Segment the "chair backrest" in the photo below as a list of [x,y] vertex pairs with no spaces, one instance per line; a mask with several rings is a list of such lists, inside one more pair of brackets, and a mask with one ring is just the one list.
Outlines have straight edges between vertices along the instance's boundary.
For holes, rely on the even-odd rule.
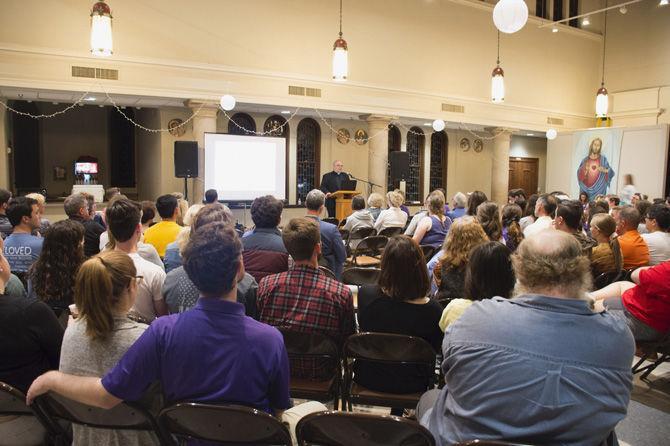
[[349,285],[356,285],[360,286],[377,284],[379,277],[381,274],[381,269],[377,268],[372,268],[352,267],[344,270],[342,276],[342,283]]
[[382,236],[391,237],[400,234],[403,232],[403,227],[388,227],[383,229],[377,234]]
[[428,342],[419,337],[396,334],[364,332],[352,335],[347,339],[344,348],[344,353],[347,358],[378,362],[405,364],[426,364],[433,368],[435,361],[436,353]]
[[279,328],[283,336],[286,349],[290,359],[307,358],[320,358],[326,361],[333,366],[334,371],[339,369],[339,350],[335,341],[331,338],[323,334],[298,332]]
[[279,420],[268,414],[253,408],[235,405],[223,405],[187,402],[181,402],[168,407],[162,410],[159,416],[159,424],[164,432],[173,434],[179,438],[189,438],[225,444],[282,445],[291,446],[291,438],[288,430]]
[[333,271],[328,268],[328,267],[323,265],[319,265],[319,270],[322,272],[328,277],[334,280],[338,280],[337,279]]
[[90,427],[129,430],[141,430],[152,431],[160,436],[157,423],[153,416],[145,409],[136,404],[128,402],[123,402],[109,410],[95,407],[80,403],[51,392],[40,396],[36,400],[37,407],[44,416],[48,417],[51,424],[56,425],[54,419],[60,419]]
[[370,236],[375,234],[375,229],[372,227],[362,227],[352,231],[349,235],[349,240],[356,239],[363,239]]
[[340,225],[339,224],[339,220],[337,218],[331,217],[327,217],[329,218],[324,218],[322,221],[333,224],[336,226]]
[[354,256],[365,255],[376,255],[380,254],[383,249],[386,245],[388,241],[388,237],[377,235],[375,236],[369,236],[361,240],[356,247],[354,252]]
[[22,392],[10,385],[0,381],[0,415],[33,415],[32,410],[25,404],[26,396]]
[[594,290],[600,289],[616,281],[619,277],[621,273],[616,271],[614,272],[607,272],[599,274],[593,281],[593,286]]
[[439,248],[432,245],[420,245],[426,261],[427,262],[432,259],[432,258],[438,250]]
[[435,446],[435,441],[431,433],[417,422],[404,418],[387,415],[377,415],[347,412],[328,411],[315,413],[306,416],[300,420],[296,428],[298,444],[302,446],[310,445],[331,446],[378,446],[383,445],[396,446]]

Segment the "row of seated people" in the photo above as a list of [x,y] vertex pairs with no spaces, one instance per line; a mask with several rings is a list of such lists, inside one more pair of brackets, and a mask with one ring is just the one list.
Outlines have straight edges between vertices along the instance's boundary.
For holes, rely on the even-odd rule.
[[[204,399],[227,401],[237,401],[239,389],[232,384],[210,394],[201,387],[213,384],[213,380],[196,374],[197,378],[205,382],[193,382],[192,366],[216,357],[230,374],[230,357],[226,363],[221,356],[232,352],[221,346],[230,343],[207,344],[217,339],[200,339],[198,333],[222,330],[216,319],[202,316],[204,312],[224,318],[234,314],[239,317],[227,322],[237,335],[245,334],[246,323],[258,327],[242,316],[244,307],[226,305],[217,299],[224,290],[228,301],[239,301],[237,283],[244,279],[241,245],[232,228],[229,212],[222,205],[210,205],[200,210],[191,229],[191,235],[183,253],[185,275],[201,296],[193,310],[178,316],[157,319],[149,328],[146,341],[134,343],[125,357],[108,375],[108,380],[73,381],[58,374],[49,374],[39,381],[34,394],[40,392],[40,383],[70,397],[78,398],[77,389],[88,389],[103,400],[83,399],[89,403],[109,405],[121,399],[134,400],[147,389],[142,386],[146,379],[159,377],[170,380],[167,390],[163,381],[163,393],[169,402],[194,395],[210,395]],[[262,321],[281,327],[301,331],[321,331],[342,342],[353,330],[353,301],[349,289],[319,273],[316,267],[318,257],[322,249],[320,229],[314,218],[292,219],[282,233],[282,241],[296,264],[287,272],[264,277],[259,285],[257,308]],[[531,294],[545,295],[549,303],[558,305],[556,311],[566,313],[562,299],[556,300],[551,297],[571,297],[576,303],[567,312],[579,315],[594,314],[587,301],[581,298],[588,282],[589,263],[582,254],[582,248],[575,239],[558,231],[546,231],[521,244],[516,255],[515,269],[518,289],[530,293],[531,297],[506,300],[511,282],[482,297],[502,296],[470,305],[452,331],[448,330],[442,346],[445,359],[445,373],[448,388],[456,387],[458,382],[449,383],[451,368],[446,366],[452,354],[445,347],[450,335],[467,321],[465,317],[494,302],[506,316],[500,322],[506,323],[518,316],[523,317],[521,309],[540,311],[548,305],[546,301],[535,302]],[[429,280],[424,258],[416,242],[404,237],[396,237],[389,243],[382,259],[382,279],[377,287],[361,292],[361,328],[383,331],[385,323],[388,331],[403,330],[425,338],[434,346],[441,337],[435,323],[442,314],[441,308],[426,297]],[[107,221],[111,232],[118,244],[116,249],[89,260],[79,269],[75,291],[75,300],[81,316],[79,322],[85,336],[76,337],[79,342],[92,342],[102,339],[87,327],[100,315],[97,311],[88,315],[84,298],[99,301],[101,296],[108,296],[111,308],[117,303],[123,302],[122,308],[115,312],[122,318],[134,304],[137,288],[136,280],[143,282],[134,263],[122,248],[125,242],[136,245],[141,233],[139,205],[124,199],[119,199],[111,204],[107,211]],[[21,318],[14,317],[5,324],[8,336],[16,336],[22,329],[48,326],[44,318],[50,313],[39,313],[40,301],[23,300],[18,297],[14,300],[5,300],[12,311],[4,311],[3,315],[16,314],[16,307],[21,307],[24,314]],[[606,319],[607,336],[618,341],[620,347],[626,347],[630,333],[623,319],[618,319],[611,313]],[[654,281],[658,275],[667,278],[667,265],[663,264],[651,271],[639,273],[642,292],[648,281]],[[249,359],[250,363],[236,362],[248,370],[265,371],[269,360],[282,359],[275,354],[264,357],[263,367]],[[286,408],[257,402],[267,401],[267,394],[265,399],[242,400],[251,405],[269,410]],[[502,263],[509,262],[509,251],[501,244],[492,241],[489,250],[503,252]],[[17,344],[15,354],[35,353],[29,347],[32,343],[25,339]],[[116,321],[113,316],[102,318],[108,334],[115,331]],[[627,348],[619,348],[618,354],[599,365],[607,369],[613,360],[628,353]],[[511,345],[522,340],[535,337],[535,336],[511,337],[507,340]],[[494,262],[484,255],[488,249],[482,248],[485,267],[491,267]],[[618,362],[615,368],[624,380],[628,376]],[[236,359],[248,358],[236,347],[233,353]],[[102,289],[85,282],[85,277],[107,287]],[[61,226],[59,221],[47,232],[46,239]],[[631,293],[641,306],[646,302],[640,300],[643,293]],[[371,308],[369,329],[364,307]],[[163,370],[156,370],[161,365],[171,368],[168,377]],[[55,325],[54,332],[49,333],[52,345],[56,344]],[[455,227],[465,226],[469,219],[463,218]],[[477,265],[475,252],[466,257]],[[413,313],[416,317],[407,324],[406,315]],[[26,388],[29,383],[25,379],[16,386]],[[477,221],[471,218],[469,224],[479,225],[479,230],[484,231]],[[407,390],[395,386],[392,380],[389,385],[397,391]],[[3,381],[17,383],[17,378],[7,379],[3,375]],[[419,333],[425,327],[434,334]],[[560,347],[568,349],[575,345],[568,343]],[[229,379],[215,380],[220,386]],[[516,309],[508,315],[504,310],[510,308]],[[474,435],[490,435],[485,430]],[[462,359],[473,359],[471,352]],[[259,353],[258,349],[252,349],[248,354]],[[629,368],[633,351],[627,359]],[[103,345],[101,350],[106,351],[111,347]],[[523,245],[529,250],[525,258]],[[125,352],[121,347],[117,359]],[[614,411],[622,416],[621,407]],[[365,381],[365,372],[360,372],[361,378]],[[618,389],[617,397],[625,396]],[[589,317],[590,324],[598,320]],[[664,309],[662,300],[658,310]],[[583,305],[591,313],[584,313]],[[143,370],[132,370],[133,365]],[[129,383],[134,377],[139,382]],[[87,349],[76,348],[77,353]],[[529,276],[524,282],[523,273]],[[571,319],[567,325],[575,325]],[[600,387],[593,392],[604,391]],[[79,384],[68,387],[71,382]],[[538,263],[547,267],[538,268]],[[97,271],[98,277],[90,272]],[[541,320],[546,323],[546,315]]]

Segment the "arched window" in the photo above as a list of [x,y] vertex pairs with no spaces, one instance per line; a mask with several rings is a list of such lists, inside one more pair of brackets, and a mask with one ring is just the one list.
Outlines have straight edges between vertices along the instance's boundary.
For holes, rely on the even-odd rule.
[[256,130],[256,125],[254,119],[249,115],[245,113],[236,113],[230,118],[228,125],[228,134],[237,135],[253,135]]
[[398,128],[394,125],[390,124],[388,128],[388,155],[389,161],[387,164],[387,190],[392,190],[398,187],[398,181],[394,184],[391,179],[390,160],[390,153],[396,151],[400,151],[401,147],[401,134]]
[[300,203],[304,203],[307,193],[316,187],[319,179],[320,151],[321,134],[319,124],[313,119],[309,118],[305,118],[298,124],[297,133],[296,168],[297,194],[297,199]]
[[285,180],[285,197],[288,198],[289,164],[289,152],[290,130],[286,119],[278,115],[273,115],[266,120],[263,127],[263,131],[267,133],[267,136],[280,137],[285,138],[286,143],[285,148],[286,158],[285,167],[286,165]]
[[409,159],[409,177],[406,181],[406,201],[423,201],[423,171],[422,166],[423,162],[423,154],[425,143],[425,136],[423,130],[418,127],[413,127],[408,131],[407,138],[407,142],[406,146]]
[[447,171],[448,161],[447,159],[448,137],[445,131],[441,131],[439,132],[433,132],[431,136],[430,167],[429,190],[432,191],[438,188],[442,188],[446,190],[447,180]]

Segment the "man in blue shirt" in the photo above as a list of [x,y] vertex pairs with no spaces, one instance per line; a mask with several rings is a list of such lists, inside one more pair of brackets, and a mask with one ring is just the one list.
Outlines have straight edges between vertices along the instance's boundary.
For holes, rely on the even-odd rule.
[[13,232],[5,239],[4,246],[4,254],[8,261],[13,273],[26,273],[38,258],[41,252],[43,242],[42,238],[31,235],[32,231],[39,228],[41,224],[39,206],[37,201],[31,198],[22,197],[18,197],[10,200],[7,210],[7,216],[13,227]]
[[124,400],[138,400],[153,381],[160,380],[166,403],[184,400],[194,400],[202,402],[226,402],[250,406],[277,415],[290,406],[289,393],[289,363],[282,336],[278,330],[245,316],[243,305],[236,302],[237,283],[244,275],[244,268],[241,258],[241,244],[232,226],[221,221],[202,226],[193,234],[183,254],[185,271],[202,295],[194,308],[186,312],[156,319],[121,359],[118,364],[101,379],[96,377],[79,377],[51,371],[36,379],[28,393],[29,401],[40,394],[50,390],[86,404],[110,408]]
[[328,263],[328,267],[335,275],[340,281],[343,270],[343,266],[346,259],[346,252],[342,238],[337,227],[333,224],[322,221],[320,217],[324,209],[325,198],[326,196],[320,189],[314,189],[307,194],[305,202],[307,209],[307,217],[316,219],[319,223],[322,249],[322,255]]
[[444,358],[442,365],[446,384],[442,390],[431,390],[422,397],[417,408],[417,419],[432,432],[438,445],[448,445],[476,438],[482,440],[501,440],[527,444],[593,445],[601,443],[625,416],[632,386],[631,364],[633,359],[634,343],[630,329],[611,314],[594,312],[585,294],[590,282],[589,260],[582,255],[581,246],[574,237],[559,231],[547,230],[523,240],[513,258],[514,269],[522,295],[509,300],[498,297],[473,303],[447,330],[442,346]]

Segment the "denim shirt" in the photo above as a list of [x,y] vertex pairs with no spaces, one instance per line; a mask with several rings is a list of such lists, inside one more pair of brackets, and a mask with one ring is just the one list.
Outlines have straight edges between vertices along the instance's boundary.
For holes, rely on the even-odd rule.
[[632,385],[631,365],[634,351],[634,341],[629,329],[606,312],[594,313],[585,300],[555,298],[537,295],[525,295],[509,300],[498,297],[474,303],[447,331],[443,343],[445,385],[433,409],[425,414],[420,421],[434,434],[438,445],[447,445],[476,438],[483,440],[494,439],[535,444],[596,445],[605,439],[618,422],[625,417]]

